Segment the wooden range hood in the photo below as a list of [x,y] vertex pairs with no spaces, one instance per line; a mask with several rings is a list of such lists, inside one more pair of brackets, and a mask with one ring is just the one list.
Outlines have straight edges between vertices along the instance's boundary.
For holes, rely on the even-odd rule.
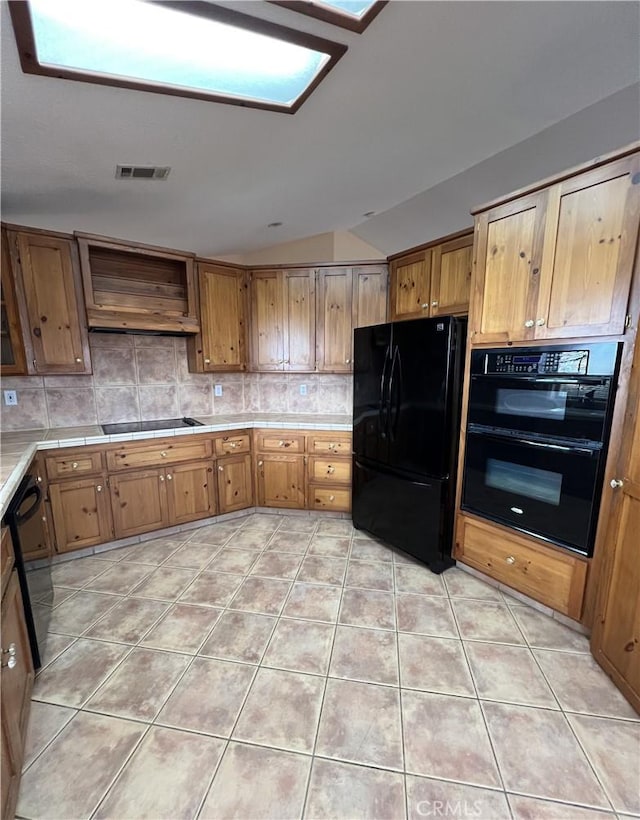
[[89,329],[119,332],[191,335],[200,332],[198,316],[194,265],[195,255],[146,245],[133,245],[124,241],[76,232],[75,236],[78,242],[88,324]]

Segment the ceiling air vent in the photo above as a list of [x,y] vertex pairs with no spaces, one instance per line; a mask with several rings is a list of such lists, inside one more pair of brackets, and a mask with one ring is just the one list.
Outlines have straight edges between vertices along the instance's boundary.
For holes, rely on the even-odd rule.
[[145,166],[117,165],[115,177],[119,179],[156,179],[163,180],[167,178],[171,169],[167,166]]

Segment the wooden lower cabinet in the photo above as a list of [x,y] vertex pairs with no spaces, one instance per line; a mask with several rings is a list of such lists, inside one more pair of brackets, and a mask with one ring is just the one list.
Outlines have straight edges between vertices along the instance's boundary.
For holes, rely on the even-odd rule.
[[254,505],[253,493],[252,464],[251,455],[246,455],[227,456],[217,461],[218,509],[220,514],[226,513],[247,508]]
[[350,487],[335,487],[316,485],[309,485],[308,491],[309,505],[310,509],[340,512],[349,512],[351,509],[351,492]]
[[176,525],[215,515],[216,511],[216,500],[214,466],[213,461],[178,465],[165,470],[166,490],[170,525]]
[[57,482],[49,484],[49,494],[54,525],[56,552],[62,553],[85,548],[109,541],[114,534],[106,476],[105,475],[73,481]]
[[24,743],[30,706],[30,700],[34,677],[33,665],[17,571],[13,569],[5,593],[2,599],[0,641],[2,650],[0,676],[1,712],[1,818],[14,818],[24,754]]
[[458,521],[457,537],[454,558],[482,572],[524,594],[576,620],[580,619],[588,566],[588,562],[565,551],[535,544],[530,540],[492,524],[460,515]]
[[258,455],[256,475],[257,481],[257,494],[259,506],[301,509],[305,509],[305,469],[304,456],[292,455],[263,453]]
[[111,500],[115,533],[116,538],[123,538],[170,526],[165,475],[164,469],[150,469],[144,471],[128,473],[111,477]]

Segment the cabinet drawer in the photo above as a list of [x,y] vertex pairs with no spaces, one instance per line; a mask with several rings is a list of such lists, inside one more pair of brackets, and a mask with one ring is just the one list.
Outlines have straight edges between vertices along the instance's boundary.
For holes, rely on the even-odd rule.
[[1,593],[3,594],[10,577],[14,564],[15,559],[11,535],[8,527],[2,528],[0,550],[0,563]]
[[103,469],[103,455],[102,451],[79,448],[69,451],[61,452],[45,458],[47,475],[49,479],[73,478],[101,473]]
[[350,483],[351,479],[351,459],[335,459],[323,457],[311,456],[309,459],[309,469],[308,476],[310,482],[337,483]]
[[198,439],[185,441],[172,439],[164,440],[160,439],[153,442],[147,442],[140,444],[127,444],[107,452],[107,462],[109,471],[128,469],[160,466],[185,461],[194,461],[213,458],[213,442],[209,439]]
[[250,453],[251,449],[250,435],[248,434],[231,434],[215,438],[215,452],[217,456],[222,456],[238,454]]
[[309,485],[309,508],[317,510],[331,510],[336,511],[349,512],[351,508],[351,490],[343,486],[339,487],[327,486],[319,486]]
[[257,447],[259,451],[268,452],[304,453],[305,445],[305,437],[301,434],[292,434],[285,431],[279,431],[259,431],[257,434]]
[[321,434],[309,435],[307,438],[307,451],[311,454],[323,454],[350,455],[352,450],[352,443],[350,434],[339,434],[323,433]]
[[519,536],[508,532],[494,525],[460,516],[455,558],[481,571],[517,590],[577,620],[581,617],[588,562],[563,551],[534,544]]

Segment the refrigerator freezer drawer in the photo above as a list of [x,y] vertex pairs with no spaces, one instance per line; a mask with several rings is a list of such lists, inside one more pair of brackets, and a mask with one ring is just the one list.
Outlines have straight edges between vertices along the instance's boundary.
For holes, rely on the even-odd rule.
[[447,482],[437,479],[413,480],[363,464],[354,457],[352,511],[353,523],[356,528],[366,530],[389,544],[410,554],[429,566],[435,572],[440,572],[452,565],[450,536],[443,517],[443,502],[447,492]]

